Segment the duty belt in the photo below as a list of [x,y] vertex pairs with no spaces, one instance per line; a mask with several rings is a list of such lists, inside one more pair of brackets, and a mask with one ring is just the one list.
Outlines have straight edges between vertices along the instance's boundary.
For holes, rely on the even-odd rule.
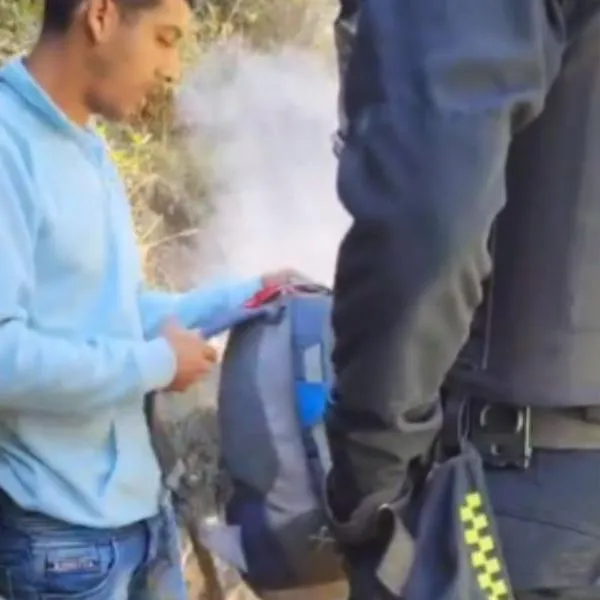
[[446,397],[444,401],[444,424],[442,432],[442,444],[452,453],[462,439],[467,439],[478,449],[486,466],[490,468],[527,468],[534,450],[600,450],[600,407],[557,409],[524,407],[483,401],[470,398]]
[[531,443],[534,448],[561,450],[595,450],[600,449],[600,408],[544,409],[536,408],[531,410]]

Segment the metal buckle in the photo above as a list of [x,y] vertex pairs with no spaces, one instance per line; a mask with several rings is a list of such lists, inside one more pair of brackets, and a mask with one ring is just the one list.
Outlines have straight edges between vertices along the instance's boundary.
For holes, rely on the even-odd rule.
[[469,439],[479,452],[486,467],[497,469],[525,469],[529,466],[532,454],[531,437],[531,409],[527,407],[521,407],[471,400],[469,404]]

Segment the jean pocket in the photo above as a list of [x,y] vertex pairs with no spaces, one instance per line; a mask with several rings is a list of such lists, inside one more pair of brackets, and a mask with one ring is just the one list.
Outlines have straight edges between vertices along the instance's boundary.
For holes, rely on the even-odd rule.
[[111,590],[115,587],[118,571],[118,549],[114,540],[92,541],[72,539],[37,539],[32,547],[32,561],[34,585],[40,600],[108,600],[112,598]]

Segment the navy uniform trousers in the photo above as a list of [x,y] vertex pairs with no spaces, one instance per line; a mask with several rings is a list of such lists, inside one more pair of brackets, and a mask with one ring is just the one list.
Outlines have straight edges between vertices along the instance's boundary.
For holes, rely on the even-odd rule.
[[[586,194],[591,202],[600,202],[600,0],[362,0],[358,31],[342,98],[348,118],[348,149],[341,152],[339,179],[340,198],[353,214],[361,212],[360,202],[365,203],[364,214],[377,220],[377,198],[386,194],[366,186],[366,170],[381,168],[381,186],[387,185],[385,169],[395,163],[398,169],[423,169],[430,169],[431,183],[456,202],[462,185],[468,198],[470,184],[477,176],[478,162],[466,164],[458,149],[444,164],[428,164],[421,132],[429,139],[446,136],[449,121],[479,151],[483,161],[501,161],[506,164],[508,194],[535,194],[539,188],[562,194],[566,203],[573,195]],[[534,450],[532,465],[526,471],[487,471],[486,481],[510,578],[517,600],[577,600],[600,599],[600,451],[570,451]],[[383,105],[395,125],[387,129],[368,123],[370,107]],[[380,597],[354,571],[352,600]],[[390,400],[373,392],[364,411],[384,415]],[[352,452],[340,436],[332,439],[333,456],[340,463]],[[376,476],[368,462],[355,472],[356,481],[373,481]],[[435,116],[419,103],[422,98],[434,98],[438,112]],[[341,315],[337,326],[342,338],[345,330]],[[477,204],[456,209],[479,210]],[[496,210],[503,204],[500,188]],[[369,155],[379,161],[366,165]],[[371,136],[361,135],[370,126]]]

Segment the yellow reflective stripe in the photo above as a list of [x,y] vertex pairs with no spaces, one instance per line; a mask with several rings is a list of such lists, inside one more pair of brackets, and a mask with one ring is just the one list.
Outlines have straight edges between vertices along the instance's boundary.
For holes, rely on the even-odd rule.
[[501,560],[496,551],[496,546],[490,528],[490,521],[486,515],[482,495],[478,492],[471,492],[466,495],[462,504],[459,508],[459,517],[463,527],[464,540],[469,549],[471,565],[476,573],[479,586],[487,600],[509,600],[509,587],[504,577]]

